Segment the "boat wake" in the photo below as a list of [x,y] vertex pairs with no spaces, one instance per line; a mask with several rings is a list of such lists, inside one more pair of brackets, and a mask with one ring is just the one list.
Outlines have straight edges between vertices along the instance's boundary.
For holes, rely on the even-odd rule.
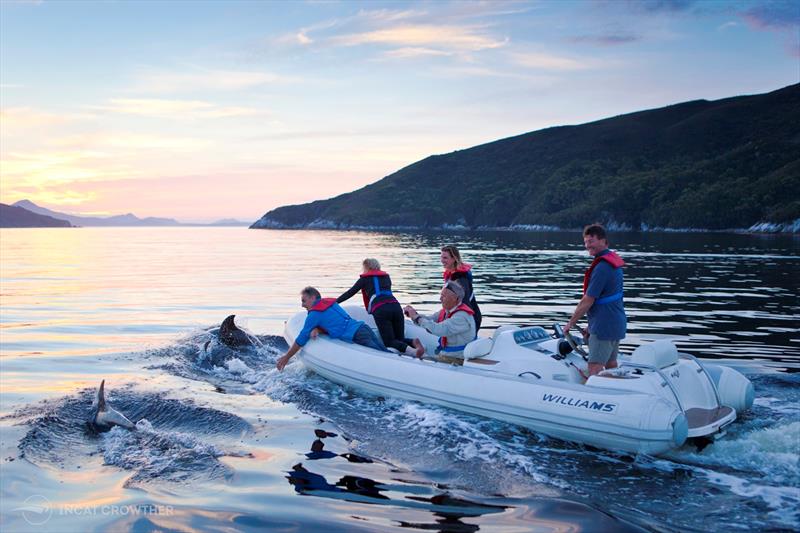
[[[796,451],[800,428],[797,420],[800,377],[793,375],[759,375],[752,378],[759,395],[753,409],[729,428],[729,435],[700,451],[689,445],[660,458],[613,453],[546,437],[515,425],[410,401],[370,396],[336,385],[293,363],[281,374],[274,368],[276,358],[288,348],[281,337],[259,336],[261,346],[238,350],[210,365],[201,353],[208,334],[200,331],[160,353],[158,367],[184,377],[209,382],[225,393],[264,394],[272,399],[294,404],[303,411],[332,423],[347,441],[351,450],[421,474],[431,481],[478,494],[523,497],[576,498],[625,518],[681,528],[698,527],[698,516],[736,530],[743,524],[759,528],[800,526],[800,479]],[[703,492],[714,494],[720,504],[711,509],[693,495]],[[299,479],[306,475],[300,470],[293,475]]]
[[255,341],[252,345],[233,348],[221,342],[217,333],[219,328],[210,328],[192,332],[173,345],[147,352],[147,357],[156,361],[147,368],[165,371],[180,377],[214,384],[220,392],[247,393],[244,385],[259,382],[261,374],[274,370],[275,359],[288,348],[282,337],[267,335],[260,336],[250,335]]
[[188,401],[169,399],[157,394],[143,394],[127,389],[116,389],[110,401],[137,424],[133,431],[117,426],[105,433],[99,433],[87,422],[96,390],[90,388],[76,395],[32,405],[5,418],[31,427],[19,443],[20,456],[41,467],[73,471],[112,466],[132,473],[124,485],[130,487],[154,482],[182,483],[192,479],[223,479],[233,475],[231,469],[218,460],[224,456],[246,456],[247,452],[228,445],[232,441],[250,433],[252,428],[248,422],[233,414],[195,405]]
[[[792,527],[800,526],[800,464],[797,453],[800,440],[800,424],[798,420],[800,393],[797,386],[800,382],[796,375],[780,376],[755,376],[754,382],[765,395],[757,399],[752,410],[730,429],[730,434],[699,452],[683,449],[674,452],[667,457],[705,479],[714,486],[724,488],[739,496],[749,499],[758,500],[769,509],[769,516],[777,522]],[[661,465],[668,470],[675,470],[672,464]]]

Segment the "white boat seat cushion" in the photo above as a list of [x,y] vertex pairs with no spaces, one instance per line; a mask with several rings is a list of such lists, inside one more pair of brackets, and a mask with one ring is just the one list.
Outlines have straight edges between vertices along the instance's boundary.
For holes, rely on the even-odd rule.
[[631,357],[631,362],[633,363],[650,365],[660,369],[669,366],[678,362],[679,358],[677,350],[674,344],[668,340],[658,340],[649,344],[639,346],[633,353]]
[[503,325],[496,328],[497,329],[493,332],[492,339],[493,340],[495,340],[498,336],[502,332],[510,330],[519,329],[518,326],[508,325]]
[[479,338],[467,344],[464,350],[464,359],[467,360],[480,357],[487,355],[491,352],[493,345],[492,339],[486,338]]

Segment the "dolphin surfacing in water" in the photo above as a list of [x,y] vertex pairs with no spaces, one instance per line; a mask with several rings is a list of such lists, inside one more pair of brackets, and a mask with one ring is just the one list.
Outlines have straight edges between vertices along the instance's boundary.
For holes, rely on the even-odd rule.
[[229,315],[221,324],[219,332],[219,338],[221,342],[230,347],[235,348],[245,346],[252,346],[253,342],[248,334],[237,327],[234,321],[235,315]]
[[104,380],[102,380],[96,398],[93,404],[93,410],[90,422],[92,426],[100,430],[107,430],[116,425],[123,427],[129,430],[135,430],[136,427],[126,416],[107,404],[104,391]]

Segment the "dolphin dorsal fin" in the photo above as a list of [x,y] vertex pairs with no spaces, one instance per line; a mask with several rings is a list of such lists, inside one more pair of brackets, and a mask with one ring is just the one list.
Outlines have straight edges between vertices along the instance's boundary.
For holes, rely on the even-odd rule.
[[230,334],[230,330],[236,330],[237,328],[235,324],[235,315],[230,315],[224,319],[221,325],[220,334]]
[[104,380],[102,380],[97,394],[97,407],[98,411],[104,411],[106,408],[106,404],[104,390]]

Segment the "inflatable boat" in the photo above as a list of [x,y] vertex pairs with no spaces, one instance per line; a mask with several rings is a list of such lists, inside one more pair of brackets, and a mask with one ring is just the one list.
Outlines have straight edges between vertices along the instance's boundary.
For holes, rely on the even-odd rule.
[[[754,388],[746,377],[729,367],[704,363],[689,354],[680,353],[670,341],[662,340],[640,346],[628,357],[619,357],[619,367],[585,379],[588,364],[581,343],[554,324],[552,333],[539,326],[525,327],[501,326],[488,338],[479,338],[466,346],[463,365],[391,352],[383,352],[320,335],[306,344],[298,355],[305,366],[331,381],[373,394],[420,401],[517,424],[556,438],[610,450],[657,455],[681,446],[690,438],[704,444],[724,434],[725,428],[754,403]],[[406,337],[421,339],[428,355],[434,353],[438,338],[406,320]],[[284,335],[290,346],[302,328],[307,312],[300,312],[287,321]],[[364,321],[375,329],[374,322],[362,307],[347,306],[346,310],[355,319]]]

